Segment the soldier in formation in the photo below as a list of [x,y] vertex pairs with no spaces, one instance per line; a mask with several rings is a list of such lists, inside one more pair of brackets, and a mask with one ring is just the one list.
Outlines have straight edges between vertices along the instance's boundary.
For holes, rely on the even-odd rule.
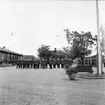
[[57,59],[53,58],[45,59],[47,58],[42,58],[40,59],[28,60],[22,59],[24,60],[19,60],[18,59],[16,68],[28,68],[39,69],[40,67],[44,69],[51,68],[49,69],[56,68],[64,68],[64,65],[67,64],[71,65],[72,64],[72,60],[68,58],[60,58],[62,59],[58,58]]
[[53,64],[53,68],[56,68],[56,59],[54,57],[52,60]]
[[49,60],[49,65],[50,69],[52,69],[53,61],[53,59],[51,57]]
[[61,68],[64,68],[64,58],[61,58]]
[[60,68],[60,65],[61,63],[59,58],[57,58],[56,61],[57,68]]

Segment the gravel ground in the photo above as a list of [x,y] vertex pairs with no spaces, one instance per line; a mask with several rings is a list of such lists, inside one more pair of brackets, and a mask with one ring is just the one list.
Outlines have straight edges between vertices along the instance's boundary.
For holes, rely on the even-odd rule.
[[105,79],[86,79],[78,78],[78,79],[74,81],[70,81],[65,72],[63,69],[51,69],[53,70],[47,69],[15,69],[15,67],[7,67],[5,68],[0,68],[0,105],[105,105]]

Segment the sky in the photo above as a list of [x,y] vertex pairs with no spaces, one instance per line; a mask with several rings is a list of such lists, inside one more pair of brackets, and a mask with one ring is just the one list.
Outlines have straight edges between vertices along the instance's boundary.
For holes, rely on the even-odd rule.
[[[78,31],[78,32],[82,31],[86,32],[91,31],[93,35],[97,35],[96,16],[96,3],[94,0],[90,1],[86,0],[59,0],[32,0],[1,0],[0,3],[0,47],[6,46],[6,48],[19,53],[27,55],[37,55],[37,50],[42,44],[51,46],[51,49],[58,48],[56,49],[60,49],[63,47],[68,46],[68,45],[65,34],[64,29],[68,28],[71,31]],[[100,25],[105,24],[105,1],[99,1],[99,11]]]

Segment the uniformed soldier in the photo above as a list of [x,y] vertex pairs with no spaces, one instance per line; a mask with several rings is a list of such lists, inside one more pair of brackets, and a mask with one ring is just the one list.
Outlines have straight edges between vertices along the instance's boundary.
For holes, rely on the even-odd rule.
[[36,69],[40,68],[39,67],[39,62],[37,58],[35,61]]
[[41,60],[42,68],[45,69],[45,62],[44,58],[41,58]]
[[29,68],[29,60],[26,60],[27,68]]
[[19,68],[19,60],[17,60],[16,64],[16,68]]
[[20,68],[23,68],[23,60],[20,60]]
[[30,67],[33,68],[33,60],[30,60]]
[[39,69],[40,62],[38,58],[37,61],[37,68]]
[[53,68],[56,68],[56,59],[54,58],[52,59],[53,63]]
[[73,60],[69,58],[68,61],[69,65],[71,66],[73,62]]
[[69,60],[66,56],[64,59],[64,65],[67,64],[69,64]]
[[49,60],[49,66],[51,70],[52,68],[53,61],[51,57]]
[[32,60],[30,58],[29,63],[29,68],[33,67],[32,66]]
[[19,62],[20,68],[23,68],[22,63],[23,65],[23,60],[20,60]]
[[45,64],[45,68],[49,67],[48,66],[48,61],[46,57],[44,60]]
[[31,68],[31,60],[29,58],[28,62],[29,66],[28,68]]
[[64,68],[64,58],[61,58],[61,68]]
[[24,63],[23,64],[25,69],[27,67],[27,63],[25,59],[23,61]]
[[36,58],[35,63],[35,67],[37,70],[38,66],[38,63]]
[[30,67],[31,61],[30,63],[31,60],[29,58],[28,63],[28,68],[30,68]]
[[43,68],[42,59],[41,57],[40,59],[40,64],[41,68]]
[[35,65],[35,58],[33,61],[33,68],[35,69],[36,68]]
[[21,64],[22,66],[22,68],[26,68],[27,67],[26,62],[26,60],[22,60]]
[[56,63],[58,68],[60,68],[60,60],[61,59],[57,58]]
[[25,60],[24,61],[25,68],[29,67],[28,66],[28,62],[29,61]]
[[39,59],[39,68],[41,68],[41,59]]

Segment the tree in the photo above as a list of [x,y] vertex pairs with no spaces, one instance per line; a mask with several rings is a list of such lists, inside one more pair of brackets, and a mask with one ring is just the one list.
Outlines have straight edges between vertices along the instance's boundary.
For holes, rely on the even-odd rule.
[[37,49],[38,53],[38,56],[41,58],[47,58],[51,57],[51,55],[50,46],[48,45],[42,45]]
[[60,59],[65,57],[65,52],[62,50],[57,50],[56,53],[56,58],[60,58]]
[[63,49],[65,57],[69,58],[73,58],[72,57],[71,51],[69,47],[63,47]]
[[92,32],[85,32],[81,31],[81,33],[80,33],[76,31],[74,31],[70,32],[69,29],[64,30],[66,33],[66,37],[69,44],[72,42],[70,49],[71,51],[72,59],[79,58],[81,58],[82,62],[83,65],[84,58],[85,56],[91,54],[91,48],[92,46],[95,42],[95,40],[91,33]]

